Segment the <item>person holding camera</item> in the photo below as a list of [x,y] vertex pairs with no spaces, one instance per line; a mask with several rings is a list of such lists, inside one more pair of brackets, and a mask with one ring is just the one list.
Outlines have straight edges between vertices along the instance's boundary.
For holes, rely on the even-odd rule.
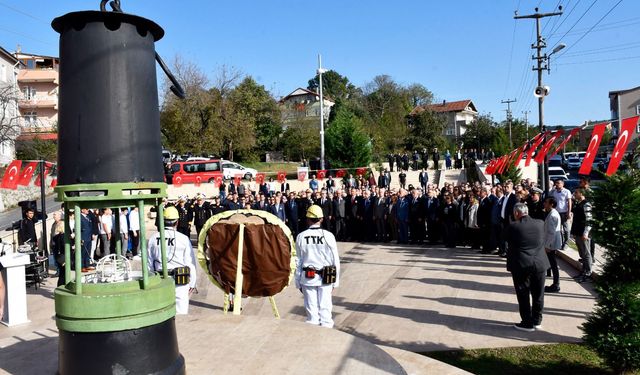
[[323,220],[323,210],[317,205],[311,205],[306,212],[306,216],[309,228],[297,235],[296,245],[298,260],[295,275],[296,286],[302,293],[304,297],[304,304],[307,315],[306,323],[328,328],[332,328],[334,324],[332,317],[332,295],[333,289],[339,286],[340,264],[336,240],[331,232],[322,229],[321,224]]
[[[167,267],[170,276],[174,278],[176,286],[175,288],[176,298],[176,314],[188,314],[189,304],[189,297],[196,286],[196,271],[195,258],[192,245],[190,239],[185,235],[177,230],[178,223],[180,215],[175,206],[165,207],[163,216],[165,229],[165,236],[164,240],[166,245],[167,261]],[[148,267],[151,272],[162,272],[162,261],[161,254],[160,233],[156,233],[149,238],[148,245]]]

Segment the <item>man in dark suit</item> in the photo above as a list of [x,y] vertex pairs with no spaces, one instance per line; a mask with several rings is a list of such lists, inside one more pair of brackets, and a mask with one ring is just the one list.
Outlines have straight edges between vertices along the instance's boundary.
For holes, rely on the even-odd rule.
[[299,232],[298,227],[298,214],[299,210],[296,196],[294,192],[289,192],[289,198],[285,206],[285,216],[286,222],[294,237],[295,238]]
[[503,227],[503,235],[500,242],[499,247],[499,255],[502,257],[506,257],[508,242],[505,235],[509,226],[515,219],[513,212],[513,209],[518,200],[517,197],[513,191],[513,185],[512,181],[508,180],[504,185],[504,195],[502,199],[501,216]]
[[281,183],[281,185],[280,189],[281,193],[286,194],[290,191],[290,187],[289,183],[285,180],[285,181]]
[[419,175],[419,182],[424,192],[425,190],[426,192],[426,187],[428,183],[429,180],[427,171],[423,168]]
[[324,219],[321,224],[324,230],[331,231],[331,221],[333,214],[333,210],[332,203],[327,194],[327,190],[322,189],[320,198],[316,200],[315,204],[321,207],[323,214]]
[[333,226],[334,232],[333,232],[337,240],[341,241],[345,240],[346,235],[345,230],[345,223],[346,209],[345,200],[340,189],[338,189],[332,201],[332,209],[334,220]]
[[427,231],[428,235],[429,243],[433,244],[438,241],[438,218],[440,202],[437,197],[435,190],[432,189],[427,192],[427,196],[424,200],[425,213],[427,225]]
[[523,203],[516,203],[513,210],[514,220],[509,226],[507,232],[507,240],[509,244],[507,255],[507,270],[511,272],[519,306],[519,310],[522,321],[514,326],[518,330],[530,332],[541,328],[542,316],[544,301],[544,288],[546,271],[550,265],[544,249],[544,221],[533,219],[528,216],[528,206]]
[[488,187],[483,187],[480,191],[480,201],[477,213],[477,223],[480,229],[480,240],[482,249],[480,253],[486,254],[490,253],[494,250],[490,248],[489,240],[491,231],[491,216],[493,205],[493,201],[489,198],[490,192]]

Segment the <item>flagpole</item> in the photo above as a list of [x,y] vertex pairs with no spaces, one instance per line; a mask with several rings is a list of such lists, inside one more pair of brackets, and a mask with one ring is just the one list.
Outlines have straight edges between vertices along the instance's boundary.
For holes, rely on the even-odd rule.
[[[45,166],[45,161],[40,159],[40,192],[41,198],[42,220],[42,250],[44,250],[44,253],[48,255],[48,246],[47,235],[46,220],[47,216],[46,214],[45,191],[45,172],[44,174]],[[68,220],[65,217],[64,220]],[[75,214],[78,215],[78,213]]]

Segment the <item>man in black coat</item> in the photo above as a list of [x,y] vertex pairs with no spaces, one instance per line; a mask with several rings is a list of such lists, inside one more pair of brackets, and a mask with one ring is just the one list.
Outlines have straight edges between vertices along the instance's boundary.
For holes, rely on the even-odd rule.
[[24,220],[23,218],[20,222],[20,225],[18,233],[18,241],[19,245],[27,243],[37,248],[37,237],[35,227],[34,211],[32,208],[28,208],[25,212]]
[[438,170],[439,168],[439,164],[440,156],[437,148],[434,148],[432,155],[432,159],[434,164],[434,170]]
[[506,238],[507,230],[509,226],[515,219],[513,212],[513,209],[518,200],[513,190],[513,184],[509,179],[504,185],[504,194],[502,206],[500,215],[503,226],[503,235],[499,244],[499,254],[501,257],[505,257],[507,252],[508,242]]
[[437,242],[439,238],[439,226],[438,219],[440,203],[439,199],[437,198],[435,190],[430,190],[427,193],[427,197],[423,201],[425,214],[426,218],[429,243],[433,244]]
[[483,187],[480,191],[480,201],[477,213],[477,223],[480,229],[480,240],[482,249],[481,253],[487,254],[492,252],[489,242],[491,230],[491,216],[493,205],[493,201],[489,197],[490,193],[489,188]]
[[533,219],[528,216],[528,206],[523,203],[517,203],[513,210],[515,220],[509,226],[507,233],[507,239],[509,244],[507,256],[507,270],[511,272],[519,306],[519,310],[522,321],[514,326],[518,330],[530,332],[541,328],[542,316],[544,304],[544,288],[546,271],[550,265],[544,249],[544,221]]
[[342,191],[338,189],[332,201],[332,209],[334,220],[333,224],[334,234],[337,240],[341,241],[345,240],[346,236],[345,220],[346,214],[346,201],[342,195]]
[[285,221],[291,231],[294,238],[296,237],[299,232],[298,221],[299,208],[295,192],[289,192],[289,198],[285,205]]

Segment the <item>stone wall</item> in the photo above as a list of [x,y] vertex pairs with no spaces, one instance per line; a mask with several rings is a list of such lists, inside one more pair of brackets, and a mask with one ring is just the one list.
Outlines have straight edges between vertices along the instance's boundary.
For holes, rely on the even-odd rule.
[[[40,197],[40,187],[36,186],[32,183],[28,186],[19,186],[16,190],[6,189],[0,189],[0,212],[16,207],[19,201],[28,200],[38,200]],[[46,185],[45,193],[49,194],[53,192],[53,188],[51,188],[52,177],[47,177],[45,187]]]

